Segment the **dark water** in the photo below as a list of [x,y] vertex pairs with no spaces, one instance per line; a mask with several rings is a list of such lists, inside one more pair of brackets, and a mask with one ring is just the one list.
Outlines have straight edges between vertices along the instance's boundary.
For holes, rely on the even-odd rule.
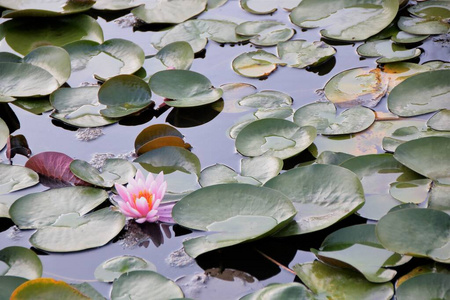
[[[127,254],[142,257],[154,263],[161,274],[174,280],[184,275],[190,275],[214,268],[231,268],[249,273],[260,281],[259,285],[247,283],[242,289],[241,296],[253,288],[258,289],[272,282],[292,282],[296,277],[264,258],[256,249],[270,256],[286,266],[291,267],[295,264],[314,260],[314,255],[308,252],[311,247],[319,247],[325,235],[338,228],[365,221],[356,215],[326,231],[287,239],[266,239],[257,243],[224,249],[203,255],[195,262],[183,267],[169,265],[167,259],[169,254],[181,248],[183,239],[197,235],[177,227],[168,226],[165,233],[155,224],[132,230],[134,241],[128,233],[125,240],[119,238],[106,246],[97,249],[65,254],[45,254],[38,251],[44,266],[44,276],[75,283],[86,281],[90,283],[107,298],[110,290],[110,284],[96,282],[93,273],[98,264],[112,257]],[[216,163],[223,163],[239,171],[239,162],[242,157],[236,152],[233,140],[227,136],[227,130],[242,116],[248,113],[215,113],[211,108],[170,109],[159,116],[139,125],[132,126],[117,124],[103,128],[104,135],[90,142],[76,140],[74,131],[56,125],[47,113],[41,116],[34,115],[11,105],[20,122],[21,128],[13,134],[24,134],[34,154],[46,151],[62,152],[74,158],[89,161],[94,153],[107,153],[122,154],[132,151],[136,136],[144,127],[169,121],[178,128],[193,147],[192,152],[198,156],[203,168]],[[256,50],[251,44],[231,46],[208,42],[205,58],[196,58],[191,69],[208,77],[215,86],[230,83],[244,82],[254,85],[259,90],[276,90],[289,94],[294,100],[293,109],[315,101],[321,97],[315,91],[322,88],[329,79],[341,71],[362,66],[376,67],[375,59],[361,59],[356,53],[357,44],[333,45],[338,50],[335,58],[316,70],[303,70],[281,66],[265,80],[244,78],[236,74],[231,67],[231,61],[241,53]],[[290,23],[287,12],[279,10],[268,18],[251,15],[239,8],[238,1],[229,1],[225,6],[202,14],[200,18],[218,18],[231,17],[243,20],[274,19],[285,23],[298,30],[293,39],[320,40],[319,30],[304,31]],[[133,31],[132,27],[122,28],[112,21],[108,22],[99,17],[98,21],[104,30],[105,40],[112,38],[122,38],[130,40],[141,46],[147,55],[157,53],[150,43],[153,32]],[[9,220],[0,220],[0,248],[16,245],[30,248],[28,240],[33,231],[16,231]],[[450,52],[449,45],[439,41],[434,42],[432,37],[419,46],[426,51],[420,57],[421,63],[431,60],[448,60]],[[81,73],[71,77],[69,83],[73,88],[83,82],[96,83],[91,77]],[[41,185],[28,190],[8,195],[12,200],[25,194],[45,190]],[[229,299],[229,294],[223,294],[223,289],[217,288],[217,293],[212,292],[205,298]],[[21,156],[15,156],[14,164],[23,165],[27,159]],[[375,109],[387,112],[385,99]],[[1,44],[1,51],[11,51],[3,40]],[[265,47],[264,50],[275,53],[275,47]],[[157,106],[161,103],[161,99],[154,97]],[[0,157],[5,160],[5,150]],[[194,127],[196,121],[203,124]]]

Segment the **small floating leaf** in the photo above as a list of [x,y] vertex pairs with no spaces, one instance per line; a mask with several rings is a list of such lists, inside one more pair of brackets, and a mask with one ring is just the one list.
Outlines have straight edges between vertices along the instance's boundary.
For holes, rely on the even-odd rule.
[[43,268],[40,260],[38,256],[32,251],[26,248],[17,246],[10,246],[0,250],[0,261],[5,262],[8,266],[7,270],[0,275],[5,276],[19,276],[28,279],[35,279],[41,277]]
[[86,296],[68,284],[62,281],[57,281],[53,279],[49,278],[39,278],[32,280],[28,281],[19,286],[12,294],[10,300],[19,300],[46,299],[53,298],[71,300],[89,300],[90,298]]
[[122,274],[118,279],[114,281],[112,288],[111,295],[111,300],[132,299],[147,299],[150,294],[153,299],[171,299],[184,298],[182,290],[172,281],[163,276],[158,273],[151,271],[132,271],[127,273]]
[[290,299],[288,298],[297,299],[310,300],[314,299],[312,292],[308,290],[305,286],[301,284],[296,282],[290,283],[280,283],[270,284],[264,288],[256,292],[252,293],[240,298],[240,300],[250,300],[269,299],[273,299],[277,298],[282,299]]
[[357,51],[359,55],[367,57],[379,57],[376,62],[381,64],[384,63],[389,63],[402,61],[411,59],[416,57],[421,54],[421,50],[416,48],[411,49],[407,49],[406,47],[396,44],[391,41],[387,40],[381,40],[379,41],[367,42],[358,47]]
[[283,62],[284,63],[291,67],[300,68],[304,68],[310,66],[316,66],[321,64],[325,62],[331,58],[336,52],[334,48],[325,43],[321,41],[308,42],[305,40],[294,40],[281,43],[278,43],[277,47],[277,51],[278,55]]
[[134,256],[127,255],[123,255],[109,259],[104,262],[97,267],[94,274],[95,278],[100,281],[107,282],[112,282],[122,275],[122,274],[137,270],[145,270],[156,271],[156,268],[154,264],[142,258]]
[[0,172],[2,175],[0,178],[0,194],[3,194],[23,189],[34,185],[39,183],[39,175],[31,169],[25,167],[12,165],[0,164]]
[[262,155],[267,156],[272,156],[284,159],[294,156],[304,150],[312,144],[316,135],[316,131],[314,127],[308,126],[301,127],[290,121],[279,119],[262,119],[253,122],[243,128],[239,133],[236,139],[236,147],[239,152],[244,155],[253,157]]
[[282,62],[278,57],[274,55],[263,50],[259,50],[257,51],[244,53],[235,58],[232,63],[233,70],[238,74],[246,77],[257,78],[267,76],[271,74],[277,67],[277,64]]
[[276,11],[278,6],[282,7],[286,10],[291,10],[299,4],[302,0],[267,0],[263,1],[259,0],[240,0],[240,4],[243,9],[250,13],[255,14],[270,14]]
[[281,42],[284,42],[288,40],[293,36],[295,32],[293,29],[289,28],[283,23],[275,21],[265,20],[267,21],[252,21],[244,22],[240,24],[236,27],[236,32],[238,35],[247,36],[251,37],[249,41],[254,44],[260,46],[274,46]]
[[144,4],[132,10],[132,12],[136,17],[145,22],[150,24],[159,23],[172,23],[176,24],[181,23],[203,12],[206,8],[207,0],[163,0],[165,1],[151,2],[147,4],[144,0]]
[[450,110],[448,109],[443,109],[437,113],[432,117],[428,120],[427,125],[431,128],[435,130],[442,131],[450,131]]
[[371,107],[376,106],[381,99],[386,93],[388,85],[387,86],[387,81],[379,69],[359,68],[344,71],[336,75],[328,81],[324,88],[325,94],[328,99],[339,107],[346,108],[352,107],[360,105]]
[[341,135],[359,132],[364,130],[371,126],[375,120],[375,113],[370,109],[363,107],[353,107],[344,111],[338,116],[336,116],[336,108],[333,103],[327,102],[321,103],[313,103],[302,107],[297,110],[294,115],[294,122],[300,126],[314,126],[319,134],[330,135]]

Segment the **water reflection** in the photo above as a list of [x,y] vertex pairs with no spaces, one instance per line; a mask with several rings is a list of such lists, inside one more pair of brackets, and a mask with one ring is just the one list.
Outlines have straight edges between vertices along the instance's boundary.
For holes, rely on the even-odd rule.
[[220,99],[212,104],[189,108],[175,108],[171,111],[167,117],[166,122],[176,127],[181,128],[194,127],[202,125],[207,123],[214,119],[223,110],[224,104],[224,100]]
[[320,76],[323,76],[331,72],[335,66],[336,64],[336,59],[334,56],[328,60],[322,64],[321,64],[318,66],[314,67],[310,67],[306,69],[309,72],[315,73]]

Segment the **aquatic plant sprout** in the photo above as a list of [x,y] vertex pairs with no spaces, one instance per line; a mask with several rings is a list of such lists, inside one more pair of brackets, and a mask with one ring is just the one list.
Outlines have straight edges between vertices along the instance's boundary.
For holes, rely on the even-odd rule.
[[152,222],[161,221],[159,222],[175,223],[172,217],[172,209],[175,203],[161,203],[166,191],[167,183],[164,179],[163,171],[159,173],[155,179],[151,173],[149,173],[146,179],[139,169],[134,178],[130,178],[126,187],[116,183],[115,187],[121,199],[115,198],[118,204],[120,210],[126,217],[135,219],[137,223]]

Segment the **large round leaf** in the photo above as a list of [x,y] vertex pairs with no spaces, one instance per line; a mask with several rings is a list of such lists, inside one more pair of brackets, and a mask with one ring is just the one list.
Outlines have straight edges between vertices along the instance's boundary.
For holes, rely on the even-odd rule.
[[422,2],[408,8],[409,12],[416,16],[412,18],[403,16],[399,19],[398,24],[400,29],[412,34],[447,34],[450,30],[450,25],[447,21],[450,14],[450,5],[448,1],[432,0],[430,1]]
[[400,116],[407,117],[430,113],[442,109],[450,109],[450,82],[446,79],[450,77],[450,70],[436,70],[434,71],[424,72],[406,79],[392,90],[388,98],[388,107],[390,111]]
[[2,164],[0,164],[0,172],[2,175],[0,178],[0,194],[3,194],[22,189],[35,185],[39,182],[39,175],[32,170],[25,167]]
[[13,292],[16,288],[28,280],[22,277],[12,276],[0,276],[0,299],[10,299]]
[[38,23],[35,19],[21,18],[8,21],[2,24],[5,32],[5,40],[12,49],[24,55],[36,48],[43,45],[47,45],[62,46],[75,41],[82,40],[91,40],[99,43],[103,43],[103,32],[99,24],[93,18],[83,14],[79,15],[46,19],[45,22],[39,21]]
[[94,275],[97,280],[105,282],[112,282],[123,274],[133,271],[140,270],[147,270],[156,271],[156,268],[154,264],[142,258],[128,255],[125,255],[112,258],[104,262],[96,268]]
[[332,267],[317,261],[312,263],[298,264],[293,267],[294,270],[305,285],[313,291],[317,295],[326,299],[348,299],[371,300],[375,299],[380,300],[387,300],[391,299],[394,293],[393,288],[391,283],[378,284],[369,282],[359,273],[349,269],[344,269]]
[[402,254],[420,257],[428,257],[438,262],[450,263],[450,216],[444,212],[432,209],[405,208],[389,212],[389,213],[378,221],[376,228],[376,234],[381,244],[387,249]]
[[364,192],[361,183],[355,174],[339,166],[317,164],[293,169],[282,174],[268,181],[265,186],[278,190],[285,194],[293,203],[298,212],[294,223],[276,234],[279,236],[286,236],[306,233],[316,231],[327,227],[350,215],[364,204]]
[[177,171],[179,171],[190,174],[200,175],[200,162],[197,156],[184,148],[178,147],[169,146],[165,147],[162,147],[145,153],[134,160],[136,162],[140,164],[148,171],[156,174],[162,171],[167,174]]
[[206,8],[207,0],[164,0],[162,1],[147,1],[148,4],[144,2],[144,4],[132,10],[132,13],[141,20],[147,23],[181,23],[203,12]]
[[152,102],[150,89],[147,83],[138,77],[133,75],[118,75],[106,81],[99,90],[98,95],[99,102],[107,106],[107,108],[100,111],[102,115],[108,118],[117,118],[126,116],[137,112],[148,106]]
[[332,103],[324,102],[322,103],[313,103],[302,107],[297,110],[294,115],[294,122],[300,126],[314,126],[317,130],[318,133],[326,135],[340,135],[354,133],[362,131],[368,128],[375,120],[375,113],[370,109],[363,107],[353,107],[341,113],[340,115],[336,116],[336,106]]
[[250,21],[242,23],[236,27],[236,33],[240,35],[247,36],[251,36],[250,42],[256,45],[261,46],[274,46],[281,42],[284,42],[288,40],[293,36],[295,32],[293,29],[289,28],[283,23],[275,21],[266,20],[264,21]]
[[286,120],[278,119],[261,119],[251,123],[242,129],[239,133],[236,139],[236,147],[239,152],[246,156],[258,156],[263,155],[268,156],[272,156],[284,159],[288,158],[300,153],[312,144],[316,135],[316,131],[314,127],[309,126],[301,127],[294,123]]
[[450,152],[450,138],[444,137],[428,137],[407,142],[397,147],[394,155],[395,159],[416,172],[442,184],[450,184],[450,156],[448,155]]
[[33,279],[41,277],[43,268],[40,260],[36,254],[32,251],[26,248],[15,246],[10,246],[12,247],[7,247],[0,250],[0,260],[6,263],[9,267],[6,271],[1,273],[2,276],[19,276],[28,279]]
[[165,70],[170,69],[177,69],[188,70],[191,66],[194,59],[194,52],[190,44],[184,41],[177,41],[169,44],[160,49],[156,55],[145,61],[144,66],[147,76],[151,76],[155,73]]
[[1,15],[5,18],[28,17],[53,17],[61,15],[77,13],[88,10],[92,7],[95,1],[79,1],[57,0],[48,1],[24,0],[19,1],[5,0],[0,0],[0,6],[10,9]]
[[19,228],[24,229],[39,228],[54,223],[60,215],[70,213],[76,213],[83,215],[99,205],[107,199],[108,195],[104,190],[88,187],[65,187],[67,188],[53,189],[38,193],[34,193],[26,195],[16,200],[10,208],[10,214],[13,221]]
[[146,1],[145,0],[141,0],[137,1],[133,0],[117,0],[113,1],[107,0],[97,0],[93,7],[94,9],[101,10],[112,10],[110,11],[129,9],[129,8],[133,8],[142,4]]
[[214,102],[222,96],[222,90],[213,88],[210,80],[201,74],[196,72],[185,70],[168,70],[158,72],[151,77],[150,86],[153,92],[161,96],[173,100],[164,102],[170,106],[179,107],[188,107],[204,105]]
[[151,298],[157,300],[183,298],[184,295],[181,289],[172,281],[163,276],[158,273],[151,271],[131,271],[133,272],[126,273],[120,276],[113,284],[111,295],[111,300],[123,300],[127,299],[144,300]]
[[186,241],[184,244],[186,251],[190,256],[195,257],[205,252],[224,247],[233,245],[267,236],[284,227],[295,216],[295,209],[289,199],[280,192],[265,188],[244,184],[221,184],[202,188],[186,196],[176,204],[172,212],[175,221],[182,226],[194,229],[215,232],[215,234],[204,236]]
[[450,131],[450,110],[448,109],[443,109],[437,113],[432,117],[428,120],[427,125],[434,130],[443,131]]
[[421,299],[446,299],[450,297],[450,274],[436,273],[430,273],[426,274],[422,274],[409,279],[403,283],[397,288],[396,297],[398,300]]
[[332,39],[348,41],[357,41],[364,40],[378,33],[390,24],[396,16],[398,10],[399,4],[398,0],[365,0],[361,1],[355,0],[328,0],[324,1],[308,0],[303,0],[297,7],[293,9],[290,15],[291,21],[298,26],[306,28],[311,28],[322,27],[321,34],[325,37]]
[[344,71],[336,75],[327,82],[324,89],[327,99],[334,103],[339,107],[346,108],[362,105],[369,107],[375,107],[381,99],[386,93],[388,87],[388,83],[379,69],[359,68]]
[[98,98],[98,92],[100,88],[99,86],[86,86],[88,87],[68,88],[61,88],[57,90],[50,95],[50,100],[51,104],[55,110],[51,115],[54,118],[71,125],[79,127],[98,127],[108,125],[116,122],[119,120],[104,117],[100,114],[100,110],[104,109],[106,106],[99,103]]
[[81,217],[78,213],[70,213],[59,217],[52,225],[39,228],[30,238],[30,243],[36,248],[48,251],[57,252],[67,252],[78,251],[103,246],[115,237],[123,228],[125,224],[125,217],[121,212],[114,211],[109,208],[105,208]]
[[290,10],[297,6],[302,0],[267,0],[263,1],[259,0],[240,0],[240,4],[243,9],[250,13],[255,14],[270,14],[276,11],[278,5],[286,10]]
[[21,300],[44,299],[54,299],[77,300],[89,300],[90,298],[86,296],[68,284],[62,281],[57,281],[53,279],[49,278],[39,278],[32,280],[28,281],[19,286],[12,294],[10,300]]
[[15,97],[25,97],[47,95],[56,90],[60,85],[56,79],[52,75],[52,74],[40,67],[25,63],[18,63],[2,62],[0,65],[0,102],[9,102],[15,100]]

